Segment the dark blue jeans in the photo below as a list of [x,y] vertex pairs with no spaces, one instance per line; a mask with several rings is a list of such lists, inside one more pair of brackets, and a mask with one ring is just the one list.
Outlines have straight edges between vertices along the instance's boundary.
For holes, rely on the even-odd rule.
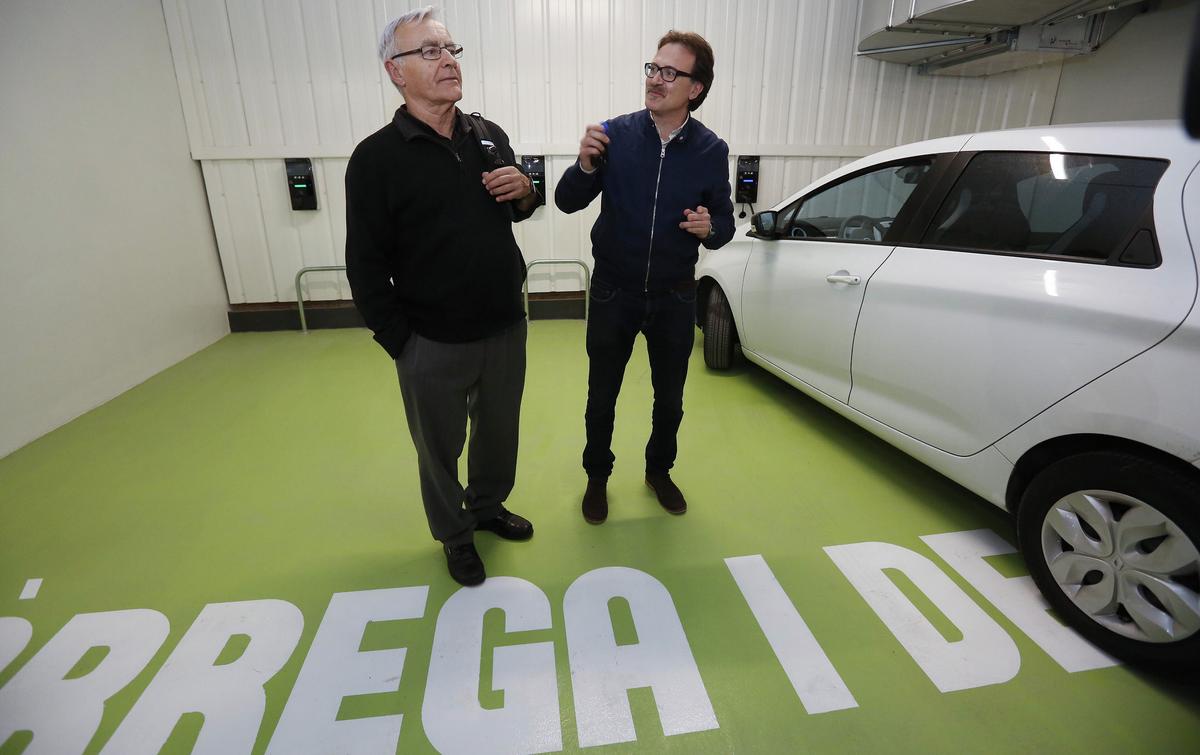
[[683,415],[682,402],[688,362],[694,343],[696,293],[694,289],[651,292],[612,288],[595,282],[591,288],[586,343],[589,365],[588,397],[585,414],[586,444],[583,454],[583,466],[589,478],[605,479],[611,474],[615,457],[611,450],[616,402],[636,336],[640,331],[646,338],[654,394],[651,435],[645,451],[647,473],[665,473],[673,466],[677,453],[677,432]]

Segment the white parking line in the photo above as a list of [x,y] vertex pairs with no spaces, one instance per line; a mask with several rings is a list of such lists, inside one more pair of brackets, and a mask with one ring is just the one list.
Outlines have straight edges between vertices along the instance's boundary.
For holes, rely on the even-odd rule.
[[40,578],[32,578],[27,581],[20,595],[19,599],[24,600],[29,600],[35,598],[41,587],[43,580]]

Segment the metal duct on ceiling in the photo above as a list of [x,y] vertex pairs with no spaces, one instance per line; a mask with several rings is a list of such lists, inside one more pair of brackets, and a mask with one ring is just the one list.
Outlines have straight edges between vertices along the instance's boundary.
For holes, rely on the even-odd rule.
[[921,73],[962,76],[981,76],[1035,66],[1069,56],[1090,53],[1110,38],[1128,19],[1147,8],[1144,0],[959,0],[864,0],[859,32],[858,55],[917,67]]

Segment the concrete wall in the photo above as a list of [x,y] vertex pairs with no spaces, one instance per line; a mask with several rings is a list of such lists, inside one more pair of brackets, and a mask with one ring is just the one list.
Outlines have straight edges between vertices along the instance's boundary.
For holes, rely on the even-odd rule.
[[102,4],[59,0],[4,0],[0,13],[0,333],[0,457],[119,394],[227,334],[227,301],[199,166],[191,159],[160,0],[106,0]]
[[1200,10],[1200,3],[1195,0],[1165,0],[1151,5],[1151,11],[1134,17],[1094,54],[1067,59],[1062,68],[1060,82],[1051,122],[1055,124],[1066,123],[1173,118],[1181,117],[1184,73],[1195,16]]

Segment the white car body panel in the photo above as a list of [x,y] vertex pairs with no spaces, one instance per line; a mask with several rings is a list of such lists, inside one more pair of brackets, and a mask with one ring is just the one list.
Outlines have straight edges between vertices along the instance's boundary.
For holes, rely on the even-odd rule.
[[[1157,268],[1138,268],[1012,255],[809,240],[769,241],[747,238],[744,225],[729,245],[702,258],[696,276],[715,280],[725,291],[747,358],[998,506],[1003,506],[1014,464],[1035,445],[1068,435],[1106,435],[1143,443],[1200,467],[1200,403],[1195,396],[1200,368],[1200,314],[1195,307],[1198,277],[1194,243],[1200,236],[1200,142],[1190,142],[1176,122],[1039,127],[940,139],[893,148],[859,160],[819,179],[776,205],[775,210],[859,170],[909,157],[966,151],[1064,152],[1167,159],[1171,163],[1158,184],[1154,205],[1155,235],[1163,256]],[[807,302],[790,311],[783,307],[793,292],[771,291],[772,273],[796,264],[789,253],[796,247],[843,252],[860,246],[877,250],[882,262],[870,278],[840,261],[822,275],[843,270],[863,277],[861,314],[847,327],[844,321],[854,302],[838,301],[833,291],[807,283],[811,295],[834,303]],[[851,391],[847,400],[838,367],[847,349],[852,349]],[[824,360],[825,370],[797,366],[805,351]],[[824,319],[804,317],[819,310]]]
[[969,136],[962,148],[967,151],[1011,151],[1066,152],[1084,154],[1125,155],[1133,157],[1172,159],[1183,157],[1185,161],[1195,165],[1195,160],[1185,156],[1200,154],[1200,145],[1189,140],[1179,123],[1171,121],[1136,121],[1058,126],[1044,126],[986,132]]
[[964,456],[980,451],[1065,396],[1168,336],[1187,314],[1196,291],[1194,268],[1177,253],[1153,270],[1013,256],[899,247],[871,280],[854,341],[853,391],[849,403],[857,410],[949,453]]
[[741,291],[744,271],[752,246],[752,238],[746,236],[750,229],[750,225],[746,224],[736,228],[733,241],[716,251],[708,250],[701,245],[697,269],[705,271],[704,275],[717,283],[726,294],[735,323],[741,323],[743,317]]
[[[1002,439],[995,446],[1009,458],[1017,458],[1028,449],[1053,438],[1082,433],[1097,433],[1127,438],[1164,451],[1200,467],[1200,402],[1197,398],[1197,356],[1200,352],[1200,309],[1194,296],[1189,314],[1184,323],[1163,342],[1084,387]],[[1200,165],[1195,165],[1189,173],[1168,171],[1158,186],[1161,196],[1183,196],[1180,205],[1156,206],[1156,225],[1164,248],[1171,244],[1179,249],[1200,239]],[[1182,278],[1200,279],[1196,267],[1180,273]],[[1174,216],[1182,217],[1183,223],[1167,222]],[[1182,192],[1177,185],[1186,178]]]
[[[851,387],[850,370],[851,347],[867,281],[887,257],[893,247],[874,244],[859,244],[813,240],[795,241],[754,241],[746,265],[740,298],[742,317],[739,333],[744,349],[770,355],[771,361],[793,376],[842,402],[848,401]],[[833,274],[860,276],[861,284],[829,283],[825,277]]]
[[846,404],[812,388],[756,354],[746,351],[747,358],[786,382],[800,389],[824,405],[844,416],[885,441],[996,505],[1004,508],[1004,492],[1014,465],[995,448],[991,447],[969,457],[954,456],[914,439],[855,410]]
[[[1087,433],[1126,438],[1161,450],[1194,464],[1200,459],[1200,440],[1196,434],[1200,424],[1200,404],[1196,395],[1196,354],[1200,352],[1200,318],[1194,317],[1162,343],[1082,388],[1000,440],[995,447],[1010,459],[1018,458],[1027,450],[1049,439]],[[1163,375],[1187,376],[1190,372],[1192,380],[1160,380]]]

